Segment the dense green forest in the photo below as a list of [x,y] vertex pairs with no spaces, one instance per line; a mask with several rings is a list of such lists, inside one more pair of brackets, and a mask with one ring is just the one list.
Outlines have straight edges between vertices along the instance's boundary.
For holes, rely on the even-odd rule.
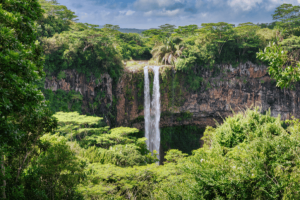
[[[81,110],[82,95],[74,91],[69,92],[45,90],[43,86],[45,79],[55,76],[59,79],[65,79],[64,69],[72,69],[89,77],[93,74],[97,78],[108,72],[116,85],[123,72],[126,61],[134,60],[145,60],[171,66],[177,71],[187,75],[186,84],[191,91],[195,91],[201,86],[202,80],[200,73],[202,68],[217,70],[218,64],[227,63],[234,66],[246,61],[268,64],[269,73],[277,82],[277,86],[284,88],[292,87],[300,80],[299,62],[300,28],[300,6],[284,4],[276,8],[273,15],[275,22],[268,24],[243,23],[236,26],[224,22],[182,26],[177,27],[169,24],[162,25],[156,29],[148,29],[141,34],[133,33],[121,33],[116,25],[107,24],[101,29],[96,25],[77,22],[75,13],[55,1],[37,0],[3,0],[0,4],[0,172],[0,199],[29,199],[33,200],[76,199],[190,199],[300,199],[300,124],[299,119],[281,121],[279,115],[276,119],[268,112],[262,115],[259,108],[250,109],[224,119],[223,123],[205,129],[203,139],[203,147],[191,152],[190,146],[198,148],[195,144],[182,145],[183,152],[174,148],[179,147],[169,139],[170,128],[161,129],[163,133],[162,141],[169,141],[162,166],[157,164],[156,152],[152,153],[147,150],[145,139],[139,129],[127,127],[108,127],[102,117],[82,115]],[[181,139],[182,134],[197,131],[197,127],[180,127],[174,137]],[[183,113],[181,117],[190,117],[188,113]],[[73,102],[72,106],[65,106],[69,101]],[[193,140],[193,134],[187,140]]]

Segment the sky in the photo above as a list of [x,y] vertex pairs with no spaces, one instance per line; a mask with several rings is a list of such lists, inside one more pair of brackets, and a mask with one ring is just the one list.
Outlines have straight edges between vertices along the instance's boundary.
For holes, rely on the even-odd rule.
[[240,23],[248,22],[259,23],[267,23],[272,22],[272,15],[277,7],[284,3],[287,3],[295,5],[300,5],[300,0],[57,0],[57,2],[68,7],[71,10],[78,16],[79,22],[101,25],[108,24],[118,25],[122,28],[131,28],[144,29],[155,28],[166,23],[178,26],[182,26],[191,24],[195,24],[201,27],[201,23],[220,22],[226,22],[238,25]]

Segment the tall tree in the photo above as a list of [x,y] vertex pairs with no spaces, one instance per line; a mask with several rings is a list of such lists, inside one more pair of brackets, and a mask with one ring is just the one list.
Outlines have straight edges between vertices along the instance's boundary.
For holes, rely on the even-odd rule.
[[294,33],[294,29],[300,24],[300,6],[294,6],[291,4],[283,4],[276,8],[276,9],[274,14],[272,16],[274,21],[275,20],[279,20],[280,23],[278,24],[281,26],[287,27],[292,31],[290,32]]
[[[44,101],[44,95],[35,87],[35,82],[44,76],[42,49],[36,40],[37,34],[35,21],[42,17],[43,12],[37,0],[2,0],[0,6],[0,102],[0,144],[1,166],[2,175],[0,177],[2,181],[2,197],[4,200],[7,196],[7,190],[12,191],[18,191],[18,182],[22,171],[27,164],[34,147],[37,143],[38,138],[45,132],[50,131],[56,126],[56,121],[51,116]],[[8,166],[10,170],[10,175],[5,170]],[[11,196],[10,199],[17,198]],[[16,159],[20,161],[15,162]],[[9,176],[9,182],[7,182]]]
[[238,49],[238,57],[240,58],[248,51],[252,49],[256,49],[259,47],[260,43],[259,36],[255,34],[257,30],[261,28],[260,27],[250,22],[246,22],[248,23],[242,23],[238,25],[239,26],[234,29],[235,34],[234,36]]
[[183,48],[184,50],[184,45],[180,42],[183,41],[179,38],[173,38],[172,37],[165,39],[164,42],[154,47],[152,51],[151,52],[153,56],[153,58],[158,60],[158,62],[163,62],[166,64],[174,64],[175,61],[176,63],[178,56],[179,58],[182,53]]
[[221,54],[223,47],[227,41],[232,39],[232,37],[233,29],[234,25],[223,22],[218,22],[220,23],[203,23],[201,24],[203,31],[205,31],[207,34],[207,40],[211,41],[211,45],[212,44],[215,46],[211,48],[216,48],[219,56]]
[[113,30],[116,31],[114,30],[119,30],[120,29],[119,25],[106,24],[102,27],[108,29]]
[[264,51],[261,51],[257,53],[257,57],[261,60],[268,63],[269,67],[268,66],[268,71],[272,78],[274,78],[277,82],[277,86],[283,88],[293,88],[295,83],[299,81],[300,81],[300,63],[299,61],[295,62],[289,60],[288,53],[287,51],[283,51],[285,50],[280,46],[274,43],[270,43],[269,46],[264,49]]
[[169,24],[165,24],[158,27],[163,31],[161,32],[163,32],[167,34],[167,37],[169,37],[173,32],[176,27],[177,26]]
[[60,33],[69,29],[72,22],[77,21],[75,13],[68,9],[67,8],[66,6],[60,5],[55,1],[38,0],[41,6],[44,11],[43,16],[38,19],[38,25],[39,23],[38,32],[39,37],[51,37],[56,33]]
[[177,32],[177,33],[185,36],[194,35],[196,31],[198,28],[198,26],[196,25],[189,25],[185,26],[180,26],[176,29],[173,31]]

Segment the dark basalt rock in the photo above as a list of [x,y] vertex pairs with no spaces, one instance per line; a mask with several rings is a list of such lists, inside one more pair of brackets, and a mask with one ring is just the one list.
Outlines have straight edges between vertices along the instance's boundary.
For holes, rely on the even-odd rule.
[[[188,112],[192,113],[192,118],[179,120],[174,120],[174,116],[168,116],[162,117],[160,123],[161,127],[187,125],[195,125],[202,128],[209,125],[214,126],[216,121],[222,122],[222,118],[232,115],[233,111],[236,113],[253,106],[260,106],[262,114],[270,108],[272,116],[276,116],[281,115],[281,119],[287,119],[293,116],[300,118],[299,102],[300,98],[300,86],[297,86],[295,90],[281,89],[276,87],[276,82],[270,78],[267,72],[267,67],[263,65],[256,65],[248,61],[247,63],[241,64],[235,68],[230,65],[222,65],[218,66],[220,73],[213,72],[208,69],[202,69],[200,73],[204,80],[203,85],[197,92],[190,92],[186,89],[183,89],[183,102],[181,106],[172,106],[172,112],[176,114],[184,112]],[[124,75],[121,77],[117,86],[113,88],[111,79],[108,74],[104,74],[96,85],[96,79],[92,76],[88,83],[84,76],[79,74],[73,70],[66,70],[66,78],[62,80],[58,80],[54,77],[50,80],[46,78],[45,87],[54,90],[61,89],[67,91],[73,90],[78,91],[83,95],[83,109],[87,113],[92,114],[92,110],[87,106],[93,102],[98,92],[105,91],[105,97],[101,99],[99,108],[95,114],[106,117],[109,121],[114,120],[116,126],[132,126],[143,130],[144,122],[141,120],[134,120],[144,115],[142,107],[143,103],[138,95],[136,84],[134,79]],[[165,94],[161,96],[162,105],[161,112],[170,112],[170,105],[173,101]],[[113,108],[106,105],[112,105],[113,95],[117,98],[117,105]],[[116,115],[114,119],[109,116],[110,109],[116,109]],[[132,98],[128,99],[126,92],[130,88]],[[206,88],[206,83],[210,83],[210,87]]]

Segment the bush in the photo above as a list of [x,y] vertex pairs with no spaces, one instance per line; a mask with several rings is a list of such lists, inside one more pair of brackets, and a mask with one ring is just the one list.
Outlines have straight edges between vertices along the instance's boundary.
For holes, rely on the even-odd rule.
[[270,116],[270,111],[264,115],[260,114],[257,108],[226,118],[223,124],[214,129],[209,127],[205,133],[205,147],[194,151],[194,155],[187,159],[187,164],[181,166],[183,170],[195,178],[197,184],[193,189],[194,194],[200,199],[298,199],[300,195],[298,191],[300,184],[299,180],[300,160],[298,156],[300,152],[299,121],[288,121],[293,125],[286,129],[284,123],[280,120],[280,115],[276,118]]

